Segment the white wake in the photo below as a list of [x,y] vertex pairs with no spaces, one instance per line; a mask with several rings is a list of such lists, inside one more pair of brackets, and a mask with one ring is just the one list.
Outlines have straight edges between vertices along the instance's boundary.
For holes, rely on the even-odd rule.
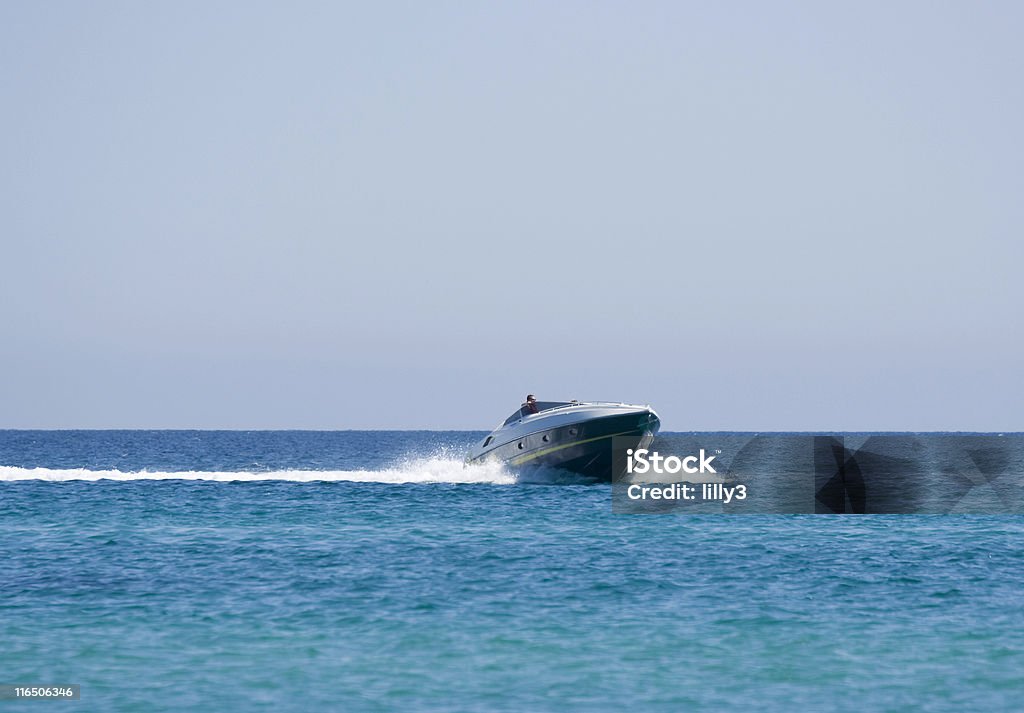
[[0,481],[85,481],[184,480],[230,482],[282,481],[303,482],[355,482],[401,484],[424,483],[486,483],[511,486],[517,479],[499,464],[466,465],[460,460],[441,458],[428,458],[404,462],[394,467],[377,470],[289,470],[267,471],[134,471],[75,469],[26,468],[0,465]]

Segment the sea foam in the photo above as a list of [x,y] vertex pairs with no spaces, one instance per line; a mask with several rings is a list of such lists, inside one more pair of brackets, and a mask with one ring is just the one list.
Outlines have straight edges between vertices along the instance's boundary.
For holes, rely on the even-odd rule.
[[436,483],[487,483],[499,485],[508,485],[516,483],[516,478],[497,463],[477,465],[467,465],[456,459],[429,458],[407,461],[393,467],[376,470],[285,470],[263,471],[147,471],[94,470],[82,468],[60,469],[0,466],[0,481],[91,481],[184,480],[227,482],[283,481],[300,482],[357,482],[395,484]]

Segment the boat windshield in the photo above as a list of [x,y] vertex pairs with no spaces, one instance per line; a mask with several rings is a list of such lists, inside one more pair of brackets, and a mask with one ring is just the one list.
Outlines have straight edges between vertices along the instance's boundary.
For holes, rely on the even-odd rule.
[[[571,405],[576,402],[541,402],[536,402],[538,412]],[[522,407],[514,412],[504,421],[503,426],[508,425],[531,414],[527,411],[525,407]]]

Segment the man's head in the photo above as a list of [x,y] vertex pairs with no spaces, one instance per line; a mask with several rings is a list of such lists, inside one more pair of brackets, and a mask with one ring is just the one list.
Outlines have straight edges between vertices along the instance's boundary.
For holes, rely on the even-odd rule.
[[526,403],[531,404],[537,403],[536,402],[536,400],[533,394],[528,394],[526,398]]

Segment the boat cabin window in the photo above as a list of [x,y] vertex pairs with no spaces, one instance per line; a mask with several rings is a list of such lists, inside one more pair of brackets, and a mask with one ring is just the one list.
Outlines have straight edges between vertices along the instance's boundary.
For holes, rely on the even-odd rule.
[[[538,413],[543,411],[565,406],[571,405],[573,402],[541,402],[536,402]],[[523,406],[506,419],[502,425],[508,425],[531,414]]]
[[511,415],[503,422],[502,426],[508,425],[522,418],[524,414],[524,409],[520,408]]

